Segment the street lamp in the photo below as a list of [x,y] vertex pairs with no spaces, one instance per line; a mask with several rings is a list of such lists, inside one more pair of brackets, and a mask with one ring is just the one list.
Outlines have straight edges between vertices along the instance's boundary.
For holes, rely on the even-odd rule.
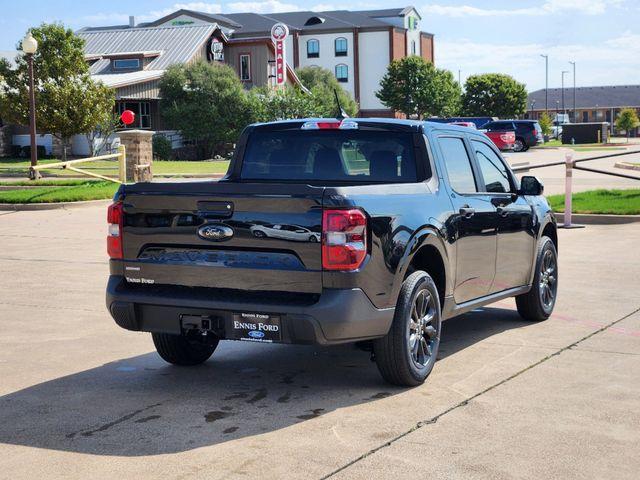
[[539,55],[545,59],[545,112],[549,113],[548,112],[548,55],[546,54]]
[[568,62],[572,65],[573,69],[573,123],[577,122],[576,115],[576,62],[572,61]]
[[566,114],[565,101],[564,82],[564,77],[566,73],[569,73],[569,71],[562,71],[562,84],[561,82],[562,90],[561,94],[562,96],[562,108],[563,114]]
[[[30,125],[31,167],[37,166],[37,153],[36,130],[35,97],[34,75],[33,60],[33,55],[37,50],[38,44],[37,40],[33,37],[31,32],[29,31],[26,35],[21,44],[22,50],[26,55],[28,64],[29,80],[29,98],[30,118],[29,127]],[[32,170],[30,174],[31,178],[35,179],[39,176],[37,172]]]
[[537,100],[533,99],[530,104],[531,110],[531,119],[534,119],[534,108],[536,101]]

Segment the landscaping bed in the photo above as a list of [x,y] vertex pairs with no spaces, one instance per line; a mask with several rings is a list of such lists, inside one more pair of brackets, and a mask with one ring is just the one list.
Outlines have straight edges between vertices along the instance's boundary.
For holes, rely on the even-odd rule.
[[[572,194],[572,213],[583,214],[604,214],[627,215],[640,215],[640,189],[616,190],[605,190],[603,189],[576,193]],[[564,195],[552,195],[547,197],[548,201],[555,212],[564,212]]]

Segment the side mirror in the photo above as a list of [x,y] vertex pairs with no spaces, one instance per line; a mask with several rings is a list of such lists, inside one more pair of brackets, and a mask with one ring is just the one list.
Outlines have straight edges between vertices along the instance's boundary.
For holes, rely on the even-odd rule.
[[541,181],[534,176],[522,176],[520,183],[520,189],[518,193],[521,195],[542,195],[544,191],[544,186]]

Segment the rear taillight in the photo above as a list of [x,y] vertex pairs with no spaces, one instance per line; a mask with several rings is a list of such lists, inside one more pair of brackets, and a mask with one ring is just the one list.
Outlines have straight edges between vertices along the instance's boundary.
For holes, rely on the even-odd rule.
[[362,265],[367,253],[367,219],[362,211],[355,209],[348,210],[323,210],[322,258],[323,268],[327,270],[356,270]]
[[109,257],[115,259],[123,259],[122,237],[123,217],[123,207],[121,202],[115,202],[108,207],[107,217],[108,225],[107,250]]
[[533,135],[535,136],[538,136],[537,128],[536,130],[534,127],[533,131]]
[[509,132],[510,133],[501,134],[500,137],[501,140],[506,143],[511,143],[515,142],[515,136],[513,133]]

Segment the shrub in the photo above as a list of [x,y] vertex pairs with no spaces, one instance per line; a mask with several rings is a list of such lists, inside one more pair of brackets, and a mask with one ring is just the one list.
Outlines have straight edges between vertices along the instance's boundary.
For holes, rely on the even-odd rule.
[[172,157],[172,144],[170,140],[166,137],[159,134],[153,136],[152,142],[153,154],[154,159],[165,160],[170,160]]

